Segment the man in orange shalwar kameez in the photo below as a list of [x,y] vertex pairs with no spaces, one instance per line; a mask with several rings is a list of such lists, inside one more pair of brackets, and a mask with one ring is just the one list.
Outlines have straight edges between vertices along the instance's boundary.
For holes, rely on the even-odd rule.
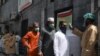
[[22,39],[23,44],[27,47],[27,56],[38,56],[38,52],[39,54],[38,50],[38,46],[39,34],[40,36],[39,31],[39,27],[38,23],[35,22],[33,25],[33,27],[32,31],[27,32],[26,34]]

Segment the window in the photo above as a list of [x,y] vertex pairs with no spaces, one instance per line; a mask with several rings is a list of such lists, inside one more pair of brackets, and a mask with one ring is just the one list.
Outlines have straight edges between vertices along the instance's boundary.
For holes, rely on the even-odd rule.
[[7,2],[9,0],[0,0],[0,6],[1,6]]
[[50,0],[50,2],[54,2],[54,0]]

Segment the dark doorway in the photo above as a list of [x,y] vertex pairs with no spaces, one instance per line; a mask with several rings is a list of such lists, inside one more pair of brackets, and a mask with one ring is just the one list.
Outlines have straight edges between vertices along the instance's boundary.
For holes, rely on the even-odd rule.
[[[74,7],[70,6],[68,7],[56,10],[54,13],[55,13],[55,28],[57,32],[58,26],[58,22],[63,20],[60,20],[61,19],[63,18],[64,21],[68,22],[65,20],[70,20],[65,18],[67,17],[68,16],[72,15],[72,8]],[[72,22],[73,20],[71,17],[70,19],[71,19],[71,23],[74,23]],[[64,18],[62,17],[66,17]]]
[[[26,19],[22,21],[21,24],[21,37],[22,37],[26,34],[28,25],[28,19]],[[24,46],[23,45],[21,41],[20,42],[19,49],[19,53],[25,56],[26,56],[27,51],[26,53],[26,47]]]
[[21,24],[21,37],[22,37],[26,34],[28,25],[28,19],[24,20],[23,20]]
[[8,32],[9,32],[9,25],[5,25],[5,31]]

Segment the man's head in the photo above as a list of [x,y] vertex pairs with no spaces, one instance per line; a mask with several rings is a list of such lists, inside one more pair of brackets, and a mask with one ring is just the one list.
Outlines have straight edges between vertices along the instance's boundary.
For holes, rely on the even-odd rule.
[[95,19],[93,14],[91,13],[87,13],[83,16],[85,20],[85,25],[87,26],[94,23]]
[[9,31],[9,33],[12,37],[14,33],[13,31]]
[[33,31],[36,32],[40,31],[39,30],[39,24],[40,23],[34,22],[32,28],[33,26]]
[[60,21],[59,23],[59,27],[62,32],[65,33],[66,33],[66,29],[67,23],[64,21]]
[[54,29],[54,19],[55,18],[52,17],[48,18],[47,22],[48,20],[48,24],[49,28]]

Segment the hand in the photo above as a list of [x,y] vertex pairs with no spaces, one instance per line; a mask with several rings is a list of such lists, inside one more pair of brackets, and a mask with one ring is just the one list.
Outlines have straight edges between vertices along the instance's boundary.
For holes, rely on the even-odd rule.
[[69,24],[69,27],[72,31],[73,29],[73,28],[72,24]]
[[38,54],[39,56],[43,56],[43,54],[41,50]]
[[29,45],[25,47],[29,48],[27,49],[31,49],[31,46]]

